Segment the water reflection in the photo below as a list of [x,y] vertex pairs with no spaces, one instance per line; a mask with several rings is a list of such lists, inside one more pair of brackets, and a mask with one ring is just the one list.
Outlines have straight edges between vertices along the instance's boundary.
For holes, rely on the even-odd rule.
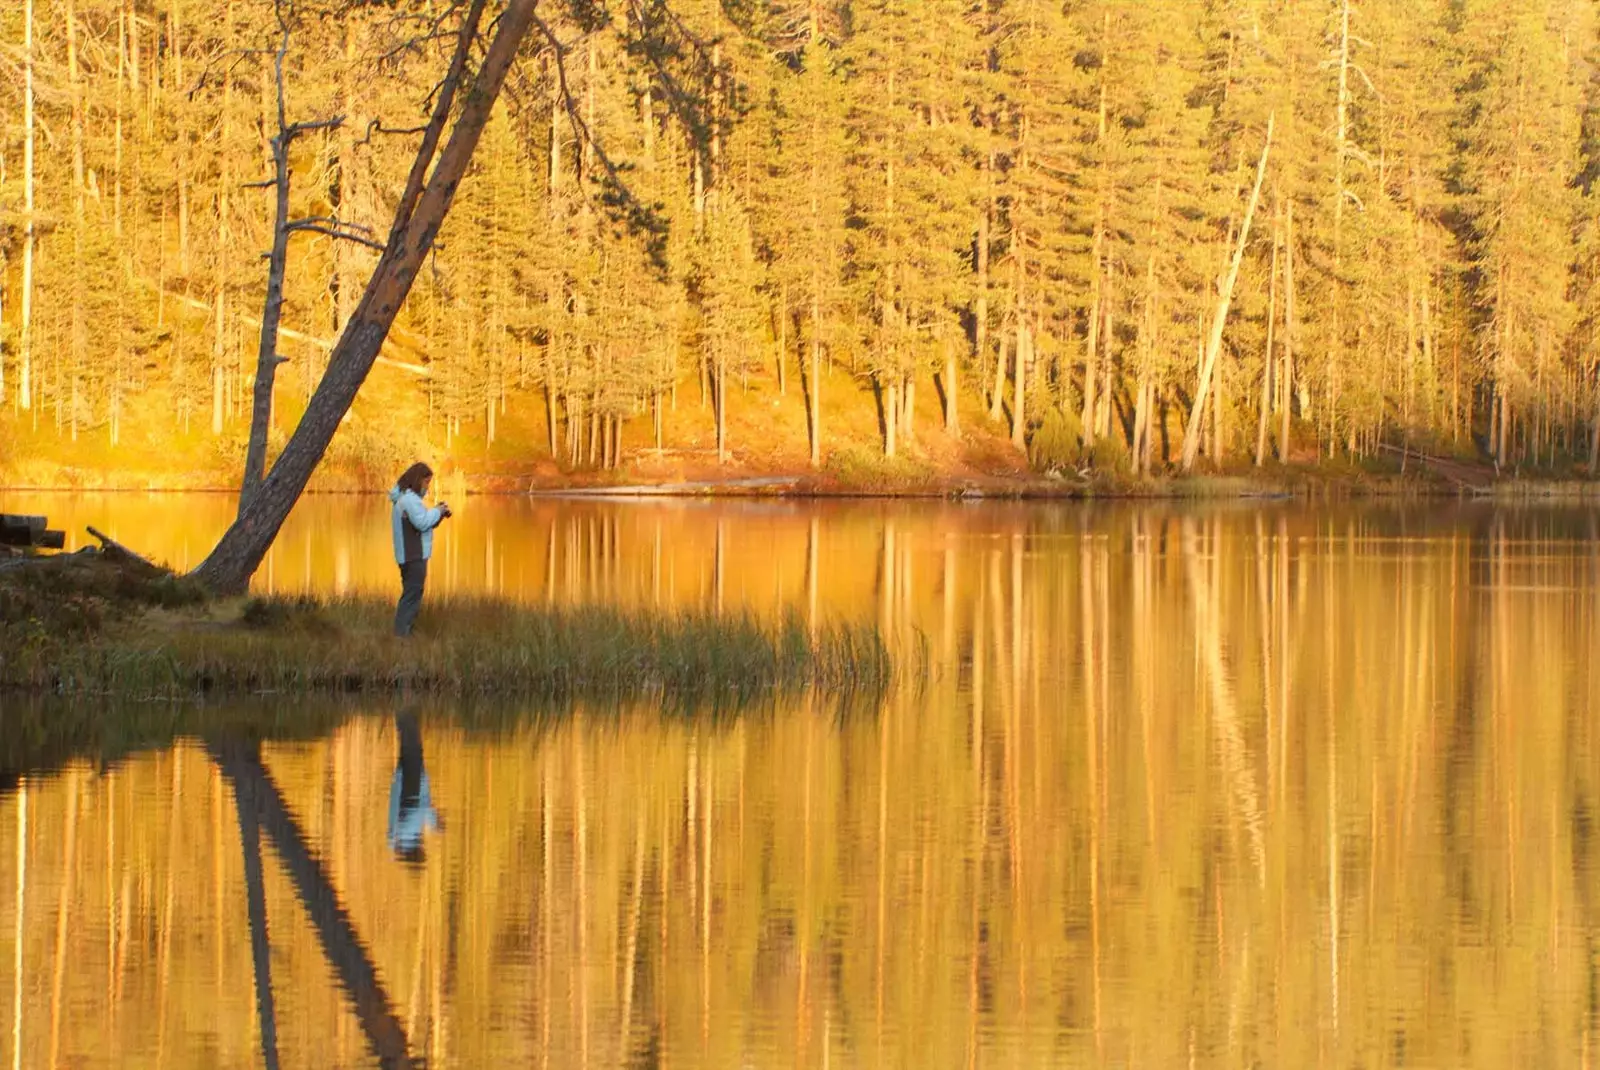
[[[1584,1065],[1596,1030],[1594,836],[1600,548],[1589,511],[1201,508],[850,507],[743,513],[737,507],[516,507],[492,522],[494,550],[460,539],[466,559],[532,546],[472,578],[518,577],[518,597],[653,602],[853,616],[926,641],[931,678],[845,717],[820,695],[725,719],[665,716],[651,704],[578,708],[562,719],[499,718],[492,732],[451,706],[357,712],[323,739],[170,745],[104,766],[114,740],[72,755],[8,717],[0,745],[19,782],[0,805],[0,958],[12,960],[10,1048],[18,1065],[258,1066],[273,1048],[284,1066],[358,1065],[407,1056],[438,1066],[1215,1066]],[[436,807],[450,819],[414,865],[396,860],[396,834]]]
[[405,709],[395,715],[395,727],[398,743],[398,753],[390,790],[388,842],[398,857],[406,863],[419,865],[424,861],[423,842],[425,833],[436,831],[441,823],[433,806],[424,759],[422,737],[415,709]]

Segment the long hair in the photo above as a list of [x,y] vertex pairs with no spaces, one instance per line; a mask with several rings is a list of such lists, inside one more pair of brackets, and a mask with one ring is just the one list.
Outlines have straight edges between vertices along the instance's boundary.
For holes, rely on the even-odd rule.
[[433,470],[425,463],[420,461],[411,465],[399,478],[397,482],[401,491],[422,494],[424,484],[433,477]]

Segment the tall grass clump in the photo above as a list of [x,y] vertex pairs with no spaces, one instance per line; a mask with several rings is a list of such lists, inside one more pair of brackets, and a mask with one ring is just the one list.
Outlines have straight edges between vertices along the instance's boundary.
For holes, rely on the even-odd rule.
[[55,658],[0,666],[0,682],[33,690],[153,698],[258,694],[368,694],[403,691],[465,696],[633,697],[656,694],[689,704],[743,703],[757,695],[814,688],[867,693],[885,690],[893,679],[892,654],[872,627],[838,624],[811,630],[795,615],[773,623],[748,615],[634,611],[605,607],[544,609],[470,597],[430,598],[416,635],[406,640],[390,636],[393,604],[371,598],[323,599],[252,599],[231,620],[199,615],[150,627],[107,628],[87,642],[62,644]]

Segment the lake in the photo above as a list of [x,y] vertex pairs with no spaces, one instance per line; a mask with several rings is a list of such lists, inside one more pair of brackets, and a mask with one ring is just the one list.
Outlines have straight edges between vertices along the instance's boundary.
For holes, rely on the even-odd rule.
[[[162,750],[41,757],[0,799],[0,1047],[13,1066],[328,1067],[417,1059],[436,1067],[1212,1067],[1589,1066],[1600,1021],[1599,713],[1600,512],[1482,505],[1114,504],[471,499],[440,534],[430,590],[483,591],[535,603],[601,603],[876,622],[919,673],[869,709],[826,694],[697,717],[644,704],[481,716],[436,703],[338,709],[326,738],[179,738]],[[256,578],[261,591],[397,592],[384,499],[307,498]],[[231,515],[226,496],[4,494],[5,511],[46,512],[81,545],[87,523],[176,566],[196,565]],[[31,754],[25,727],[50,713],[7,697],[6,750]]]

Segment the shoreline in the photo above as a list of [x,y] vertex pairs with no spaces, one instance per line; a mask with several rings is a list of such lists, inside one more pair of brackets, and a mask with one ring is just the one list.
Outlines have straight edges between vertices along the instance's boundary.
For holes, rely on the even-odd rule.
[[[908,486],[815,482],[804,476],[658,481],[633,479],[616,485],[579,479],[566,484],[541,479],[519,487],[506,480],[440,479],[441,490],[453,497],[606,500],[753,499],[795,501],[1016,501],[1045,502],[1228,500],[1360,500],[1410,498],[1421,500],[1502,501],[1511,500],[1600,501],[1600,480],[1519,478],[1472,486],[1412,475],[1328,473],[1309,468],[1270,475],[1227,473],[1164,478],[1143,482],[1113,481],[1081,483],[1043,478],[955,478]],[[0,479],[0,493],[77,494],[183,494],[232,496],[238,488],[207,480],[113,479],[99,484],[18,482]],[[331,485],[307,487],[303,496],[367,495],[385,489],[374,484],[340,480]]]

